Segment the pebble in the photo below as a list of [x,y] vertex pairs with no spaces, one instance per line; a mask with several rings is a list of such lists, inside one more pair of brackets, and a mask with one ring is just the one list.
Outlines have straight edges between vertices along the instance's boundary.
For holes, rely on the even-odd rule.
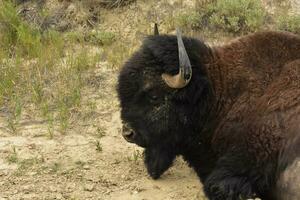
[[31,191],[30,190],[31,186],[29,185],[24,185],[23,188],[24,193],[27,194]]
[[95,189],[95,185],[93,184],[87,184],[84,186],[84,190],[87,191],[91,192],[92,191]]
[[33,176],[37,174],[37,172],[30,172],[29,175],[32,176]]
[[85,170],[89,170],[90,168],[90,166],[88,165],[84,165],[83,168]]
[[7,176],[8,174],[8,172],[6,171],[0,171],[0,176]]
[[53,186],[50,186],[49,188],[50,192],[56,192],[57,190],[58,189]]
[[135,195],[139,193],[136,189],[135,191],[133,191],[134,196]]
[[60,194],[56,194],[55,199],[61,200],[64,199],[63,195],[59,193]]
[[72,183],[68,184],[68,185],[66,189],[67,189],[67,192],[71,192],[74,191],[75,187],[76,189],[76,184],[75,183]]

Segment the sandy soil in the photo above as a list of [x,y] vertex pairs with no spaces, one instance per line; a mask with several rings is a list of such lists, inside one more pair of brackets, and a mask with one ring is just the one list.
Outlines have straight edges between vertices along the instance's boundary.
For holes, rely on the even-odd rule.
[[[47,125],[42,121],[34,121],[28,116],[21,120],[18,135],[12,135],[5,127],[4,113],[1,113],[0,122],[0,199],[75,199],[128,200],[163,200],[202,199],[201,185],[193,171],[180,159],[175,162],[173,167],[159,179],[155,181],[148,177],[144,167],[142,156],[142,149],[132,144],[127,143],[121,136],[120,130],[121,124],[119,116],[119,109],[115,91],[115,87],[117,72],[110,69],[105,62],[89,74],[90,82],[86,87],[84,97],[95,102],[96,107],[89,115],[88,120],[80,123],[73,123],[67,134],[62,135],[55,131],[54,137],[50,140],[47,131]],[[97,151],[97,140],[102,149]]]

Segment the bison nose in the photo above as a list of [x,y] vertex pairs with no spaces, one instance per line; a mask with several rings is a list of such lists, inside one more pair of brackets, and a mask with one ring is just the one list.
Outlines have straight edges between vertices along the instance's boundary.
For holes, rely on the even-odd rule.
[[123,125],[122,134],[122,135],[124,138],[125,139],[129,142],[134,142],[135,134],[135,133],[132,129],[127,126],[129,125]]

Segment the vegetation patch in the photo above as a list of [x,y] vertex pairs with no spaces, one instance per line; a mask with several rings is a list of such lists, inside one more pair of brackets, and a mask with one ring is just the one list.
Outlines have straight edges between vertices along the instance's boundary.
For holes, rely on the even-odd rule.
[[290,15],[292,16],[284,15],[280,15],[277,19],[277,27],[279,30],[288,31],[295,33],[296,33],[300,34],[300,15]]
[[[89,51],[84,43],[77,42],[70,40],[67,44],[65,34],[53,30],[41,31],[22,20],[17,11],[15,4],[10,1],[4,1],[0,6],[0,71],[0,109],[6,112],[8,117],[7,126],[13,133],[17,133],[17,125],[23,110],[31,109],[32,118],[42,117],[49,123],[49,138],[53,136],[54,123],[58,124],[62,133],[66,131],[70,124],[70,120],[76,113],[80,112],[81,98],[82,89],[85,83],[83,74],[90,69],[95,67],[100,58],[99,54]],[[108,34],[101,34],[97,38],[107,45],[114,39]]]
[[100,46],[107,45],[111,45],[116,39],[116,35],[112,32],[101,31],[95,30],[93,31],[87,33],[89,34],[85,34],[85,41],[90,42],[91,44],[98,45],[102,45]]
[[204,4],[196,10],[186,12],[175,17],[175,24],[183,27],[187,27],[193,29],[197,29],[213,31],[222,31],[224,32],[235,33],[233,34],[252,32],[260,29],[264,25],[266,16],[266,12],[262,5],[260,0],[225,0],[221,1],[213,1],[207,4]]

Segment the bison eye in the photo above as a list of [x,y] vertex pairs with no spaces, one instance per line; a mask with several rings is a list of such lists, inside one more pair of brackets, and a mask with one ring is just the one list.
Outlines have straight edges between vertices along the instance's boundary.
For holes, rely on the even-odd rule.
[[152,95],[154,94],[150,95],[152,94],[148,95],[148,97],[152,104],[153,103],[157,103],[159,99],[160,98],[156,95]]

